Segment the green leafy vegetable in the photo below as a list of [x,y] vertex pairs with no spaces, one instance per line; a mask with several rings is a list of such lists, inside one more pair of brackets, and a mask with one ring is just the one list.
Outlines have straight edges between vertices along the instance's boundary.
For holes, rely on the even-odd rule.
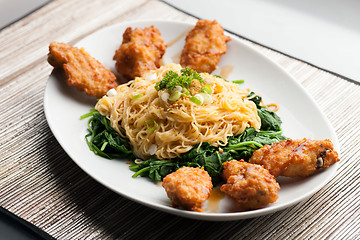
[[250,92],[248,96],[247,96],[249,100],[253,101],[256,105],[258,109],[260,109],[264,107],[262,106],[261,105],[262,97],[259,97],[261,96],[255,94],[254,92]]
[[228,138],[228,145],[224,149],[224,151],[229,151],[233,157],[233,158],[237,159],[241,159],[248,160],[252,156],[253,152],[265,145],[270,145],[274,143],[287,139],[287,138],[283,136],[281,130],[277,131],[258,131],[253,128],[247,128],[243,133],[237,136],[233,136]]
[[143,176],[147,176],[151,179],[156,181],[160,181],[167,175],[175,171],[179,168],[184,166],[193,167],[203,167],[208,172],[212,179],[215,184],[220,181],[223,167],[222,164],[227,161],[233,159],[229,152],[224,152],[220,153],[218,148],[213,147],[209,143],[205,142],[201,146],[198,151],[199,144],[195,145],[191,150],[186,153],[182,154],[180,158],[176,158],[171,160],[160,160],[154,157],[153,157],[146,161],[139,164],[134,164],[130,166],[130,170],[137,172],[132,177]]
[[253,128],[247,128],[241,135],[234,137],[228,137],[228,145],[222,149],[210,145],[209,143],[205,142],[200,146],[197,144],[189,151],[181,155],[181,157],[170,160],[159,160],[154,157],[140,164],[134,164],[130,166],[130,169],[136,172],[132,177],[142,176],[146,176],[155,181],[160,181],[167,175],[175,171],[182,166],[195,167],[204,167],[211,177],[214,185],[216,185],[221,179],[221,175],[223,168],[222,164],[227,161],[234,159],[242,159],[247,160],[252,156],[253,152],[267,144],[267,145],[287,139],[287,138],[282,135],[282,131],[258,131]]
[[94,152],[95,154],[109,159],[123,157],[132,155],[132,151],[129,143],[127,139],[122,138],[110,125],[110,121],[104,116],[94,109],[91,109],[89,113],[83,115],[79,118],[83,119],[91,117],[88,122],[88,129],[89,133],[85,137],[85,138],[90,150]]
[[261,126],[260,130],[267,131],[280,131],[282,122],[279,116],[274,112],[269,110],[265,107],[261,105],[262,98],[254,93],[255,92],[251,92],[248,96],[249,100],[253,101],[256,105],[258,110],[258,114],[261,119]]
[[271,111],[266,108],[260,108],[262,109],[258,109],[258,114],[261,119],[261,126],[260,130],[267,131],[277,131],[281,130],[281,126],[282,122],[280,118],[275,112]]
[[223,151],[220,153],[218,148],[212,146],[206,142],[201,145],[201,146],[198,150],[198,144],[194,146],[191,150],[185,153],[181,157],[181,162],[182,161],[181,165],[189,166],[202,167],[208,172],[211,177],[213,182],[216,183],[221,179],[221,175],[223,167],[222,164],[227,161],[233,159],[230,153]]
[[134,164],[129,167],[130,169],[131,170],[137,172],[132,176],[135,177],[140,176],[144,177],[146,176],[155,181],[161,181],[165,176],[179,168],[179,164],[175,161],[167,160],[158,160],[157,158],[153,157],[139,164]]

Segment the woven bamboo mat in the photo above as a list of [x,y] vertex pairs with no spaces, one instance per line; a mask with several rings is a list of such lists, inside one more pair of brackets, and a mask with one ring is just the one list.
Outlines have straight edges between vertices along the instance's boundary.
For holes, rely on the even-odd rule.
[[172,19],[194,23],[196,19],[161,2],[149,0],[123,1],[102,0],[94,1],[79,0],[75,1],[56,0],[0,32],[0,205],[58,239],[247,239],[360,239],[360,187],[360,85],[340,78],[311,66],[255,44],[253,46],[282,66],[300,82],[314,98],[326,115],[334,128],[341,144],[341,160],[336,177],[311,198],[292,207],[272,214],[256,218],[230,222],[210,222],[187,219],[171,215],[148,208],[123,198],[99,184],[86,174],[71,160],[58,143],[48,127],[43,110],[43,94],[48,77],[52,69],[45,61],[49,43],[54,40],[73,43],[99,29],[105,26],[124,21],[142,19]]

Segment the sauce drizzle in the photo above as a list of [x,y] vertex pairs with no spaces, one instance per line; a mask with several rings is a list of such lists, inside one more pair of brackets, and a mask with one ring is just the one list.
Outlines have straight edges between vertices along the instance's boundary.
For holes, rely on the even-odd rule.
[[175,54],[171,57],[173,63],[180,63],[181,53],[182,52],[179,52]]
[[225,79],[227,79],[229,75],[230,75],[234,68],[234,66],[232,65],[226,65],[222,66],[222,67],[219,75]]
[[225,197],[225,193],[221,192],[219,187],[215,188],[213,188],[210,194],[210,196],[208,200],[207,199],[207,204],[204,209],[206,212],[215,213],[219,210],[219,208],[220,200],[221,200]]
[[169,47],[173,45],[180,40],[180,39],[188,34],[189,30],[187,30],[185,31],[175,38],[166,44],[168,48]]

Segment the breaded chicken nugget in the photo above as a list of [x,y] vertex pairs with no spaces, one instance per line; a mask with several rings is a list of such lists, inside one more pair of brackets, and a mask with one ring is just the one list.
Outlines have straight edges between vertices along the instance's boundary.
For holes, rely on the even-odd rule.
[[107,91],[117,86],[116,80],[116,76],[99,62],[88,54],[84,49],[79,49],[68,44],[57,42],[52,42],[49,47],[48,62],[55,68],[63,68],[66,79],[69,86],[73,86],[81,91],[85,91],[88,95],[92,95],[96,98],[100,98],[105,95]]
[[220,189],[237,202],[239,208],[243,210],[250,210],[262,208],[269,204],[274,202],[279,198],[277,193],[280,188],[279,184],[276,181],[275,177],[270,174],[269,171],[258,165],[247,163],[242,160],[238,161],[236,160],[232,160],[227,162],[223,163],[224,168],[223,173],[223,177],[227,180],[226,184],[223,184]]
[[250,163],[259,164],[268,169],[270,173],[276,177],[278,176],[295,177],[305,177],[314,174],[320,169],[327,168],[335,163],[339,160],[337,152],[334,151],[332,142],[328,139],[322,140],[310,140],[305,138],[296,140],[289,139],[273,144],[270,146],[266,145],[254,152],[253,156],[249,160]]
[[211,178],[207,172],[201,168],[183,167],[174,172],[167,175],[163,180],[162,186],[163,186],[174,207],[181,207],[187,210],[191,210],[200,212],[203,211],[202,204],[209,198],[211,190],[213,186],[212,183]]
[[224,35],[224,31],[222,27],[216,20],[212,21],[208,20],[199,20],[196,25],[195,28],[190,31],[186,38],[186,42],[183,50],[181,55],[180,64],[185,68],[191,68],[199,72],[203,72],[210,73],[216,69],[221,56],[226,53],[227,49],[226,43],[232,39]]
[[133,29],[129,27],[124,31],[122,44],[119,49],[117,49],[113,58],[116,62],[115,66],[117,71],[125,78],[129,80],[133,79],[136,77],[141,77],[145,73],[150,70],[156,69],[160,67],[159,61],[164,54],[166,49],[166,45],[161,37],[159,30],[153,26],[142,29],[138,28]]

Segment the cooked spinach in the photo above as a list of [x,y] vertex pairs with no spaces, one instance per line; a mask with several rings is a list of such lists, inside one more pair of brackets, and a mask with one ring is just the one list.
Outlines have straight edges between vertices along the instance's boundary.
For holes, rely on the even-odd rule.
[[282,135],[282,130],[276,131],[257,131],[253,128],[247,128],[241,135],[229,137],[228,141],[228,145],[224,149],[224,151],[229,151],[234,159],[241,159],[248,160],[252,156],[253,152],[265,145],[270,145],[277,142],[287,139],[286,137]]
[[256,104],[257,108],[258,109],[260,109],[264,107],[262,106],[261,105],[262,97],[258,95],[257,96],[254,92],[250,92],[248,95],[248,99],[252,101]]
[[179,163],[175,160],[160,160],[155,157],[153,157],[143,162],[138,164],[135,163],[129,166],[130,170],[137,172],[132,176],[135,177],[140,176],[144,177],[146,176],[155,181],[161,181],[164,177],[170,173],[175,171],[180,167]]
[[266,108],[262,108],[257,110],[258,112],[258,114],[261,119],[261,126],[260,130],[265,131],[280,131],[282,122],[280,118],[275,112],[271,111]]
[[195,145],[191,150],[181,155],[180,165],[184,166],[188,166],[203,167],[208,172],[212,179],[214,183],[218,182],[220,179],[223,167],[222,164],[227,161],[233,159],[230,153],[226,151],[221,150],[218,148],[211,146],[208,142],[204,142],[199,148],[199,144]]
[[155,157],[153,157],[141,163],[137,164],[135,163],[130,166],[130,170],[137,172],[132,177],[143,176],[147,176],[151,179],[156,181],[160,181],[167,175],[175,171],[179,168],[184,166],[193,167],[203,167],[209,174],[211,176],[214,183],[218,182],[220,180],[222,169],[222,163],[227,161],[233,159],[229,152],[224,152],[220,153],[218,148],[213,147],[209,143],[205,142],[199,148],[199,144],[195,145],[191,150],[181,155],[181,157],[169,160],[160,160]]
[[81,116],[81,120],[90,117],[88,121],[88,129],[89,133],[85,137],[85,138],[90,150],[94,152],[97,155],[110,159],[115,158],[119,158],[132,155],[131,147],[127,139],[122,138],[119,133],[114,130],[110,125],[110,121],[104,116],[94,109],[91,109],[90,112]]
[[249,100],[253,101],[256,104],[259,117],[261,118],[261,126],[260,130],[265,131],[280,131],[282,122],[280,118],[275,112],[268,110],[266,106],[261,106],[262,97],[261,97],[257,95],[253,92],[251,92],[248,96]]

